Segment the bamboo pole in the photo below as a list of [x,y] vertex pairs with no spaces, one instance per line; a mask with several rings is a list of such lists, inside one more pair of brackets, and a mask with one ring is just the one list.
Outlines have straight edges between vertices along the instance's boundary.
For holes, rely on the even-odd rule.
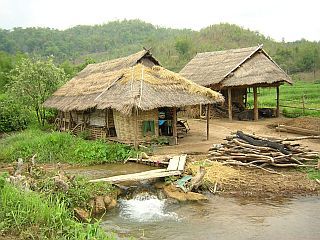
[[210,104],[207,104],[206,111],[206,140],[209,140],[209,128],[210,112]]
[[228,88],[228,110],[229,120],[232,120],[232,97],[231,88]]
[[280,117],[280,113],[279,102],[279,97],[280,91],[279,90],[279,86],[277,86],[276,89],[276,117]]
[[173,133],[174,141],[176,145],[178,144],[177,129],[177,112],[176,107],[173,107]]
[[134,148],[137,150],[139,146],[138,141],[138,135],[137,137],[138,131],[138,109],[139,108],[135,107],[136,112],[135,117],[135,131],[134,144]]
[[258,119],[258,106],[257,87],[253,87],[254,97],[254,121],[257,121]]

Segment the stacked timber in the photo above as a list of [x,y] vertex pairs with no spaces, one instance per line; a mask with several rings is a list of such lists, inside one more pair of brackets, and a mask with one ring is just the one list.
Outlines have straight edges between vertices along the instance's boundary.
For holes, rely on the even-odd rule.
[[238,130],[235,135],[228,136],[225,143],[221,144],[214,144],[209,150],[209,160],[213,160],[221,162],[224,164],[246,166],[262,168],[267,166],[284,167],[316,167],[319,156],[320,154],[300,145],[297,141],[309,138],[320,139],[320,136],[308,136],[291,138],[281,139],[271,139],[262,137],[255,135],[245,134]]

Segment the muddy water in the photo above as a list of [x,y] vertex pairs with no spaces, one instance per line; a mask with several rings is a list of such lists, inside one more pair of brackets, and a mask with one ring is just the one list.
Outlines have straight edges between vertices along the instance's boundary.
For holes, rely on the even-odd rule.
[[160,200],[156,203],[149,200],[145,201],[145,206],[142,201],[136,203],[120,202],[119,208],[107,214],[104,221],[102,223],[102,227],[107,231],[113,231],[117,233],[120,239],[127,239],[128,236],[133,236],[139,239],[218,239],[315,239],[320,239],[320,199],[317,197],[311,197],[277,201],[255,201],[218,197],[214,196],[206,203],[165,204],[165,200]]

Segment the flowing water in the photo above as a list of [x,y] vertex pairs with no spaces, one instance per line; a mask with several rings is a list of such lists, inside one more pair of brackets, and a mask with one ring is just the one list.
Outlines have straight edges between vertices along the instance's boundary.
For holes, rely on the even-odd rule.
[[104,218],[101,226],[107,231],[112,231],[118,234],[120,239],[126,239],[132,236],[138,239],[224,239],[297,239],[320,240],[320,199],[317,197],[310,197],[286,200],[270,201],[262,201],[242,200],[231,198],[215,197],[210,197],[208,202],[204,203],[167,203],[167,200],[159,199],[155,196],[138,195],[129,200],[121,200],[119,203],[119,208],[108,213]]
[[[119,199],[118,207],[107,213],[100,224],[105,230],[115,232],[119,239],[129,239],[133,237],[140,239],[173,239],[178,240],[195,239],[199,240],[206,239],[285,239],[296,240],[300,239],[315,240],[320,240],[320,197],[303,197],[291,199],[256,200],[240,198],[227,198],[209,195],[209,201],[200,203],[179,203],[165,199],[154,189],[147,184],[141,187],[135,188],[128,198]],[[112,164],[71,169],[67,172],[85,175],[90,178],[97,178],[143,171],[152,169],[151,167],[132,163],[125,164]]]

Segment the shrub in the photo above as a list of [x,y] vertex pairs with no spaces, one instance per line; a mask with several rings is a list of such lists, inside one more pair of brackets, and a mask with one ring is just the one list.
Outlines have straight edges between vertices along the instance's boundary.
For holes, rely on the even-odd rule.
[[0,99],[0,132],[7,132],[21,130],[21,129],[25,129],[29,120],[28,114],[27,113],[20,104],[17,104],[14,100],[3,95]]

